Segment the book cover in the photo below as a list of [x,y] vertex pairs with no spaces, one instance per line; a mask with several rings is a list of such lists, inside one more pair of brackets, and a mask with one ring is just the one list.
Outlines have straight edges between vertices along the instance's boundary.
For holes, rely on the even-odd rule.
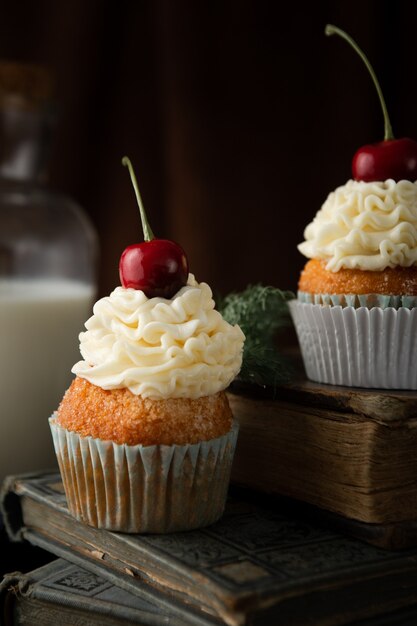
[[67,626],[115,626],[127,624],[149,626],[159,626],[163,624],[178,626],[185,623],[172,616],[155,603],[150,602],[139,596],[117,587],[104,578],[85,569],[62,559],[57,559],[52,562],[26,574],[16,572],[5,575],[0,584],[0,622],[5,626],[32,623],[38,626],[50,626],[60,624]]
[[231,626],[247,624],[323,624],[349,624],[360,619],[370,618],[414,605],[417,595],[417,550],[390,552],[321,528],[283,510],[279,504],[260,502],[244,494],[232,495],[223,518],[212,526],[195,531],[165,535],[129,535],[94,529],[73,519],[67,511],[59,475],[48,474],[29,477],[9,477],[3,488],[2,506],[9,535],[17,540],[25,539],[73,562],[133,593],[146,591],[165,606],[181,607],[185,615],[193,611],[193,618],[209,622],[215,618]]

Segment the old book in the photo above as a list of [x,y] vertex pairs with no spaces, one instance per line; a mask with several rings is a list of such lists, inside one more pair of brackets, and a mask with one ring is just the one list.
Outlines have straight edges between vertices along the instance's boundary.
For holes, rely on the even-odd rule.
[[[165,612],[157,605],[152,604],[143,599],[112,584],[102,577],[63,559],[56,559],[55,561],[26,574],[16,572],[6,575],[0,583],[0,623],[4,626],[16,626],[24,624],[28,626],[55,626],[60,623],[69,626],[125,626],[129,625],[152,626],[181,626],[183,622]],[[355,622],[359,626],[401,626],[417,623],[417,604],[381,616]]]
[[163,624],[178,626],[184,623],[164,610],[156,603],[150,602],[139,595],[130,593],[114,585],[104,578],[85,569],[62,559],[58,559],[27,574],[16,572],[6,575],[0,583],[0,623],[9,626],[21,624],[41,626],[55,626],[60,623],[69,626],[122,626],[128,624],[146,626],[156,626]]
[[255,397],[238,393],[229,393],[229,400],[234,414],[240,425],[239,437],[232,475],[233,481],[254,488],[295,498],[348,518],[373,525],[384,525],[395,533],[398,526],[404,526],[403,537],[407,533],[417,541],[416,527],[417,511],[417,392],[357,389],[313,383],[301,377],[296,382],[278,389],[275,398]]
[[417,551],[390,552],[333,532],[308,522],[294,513],[285,510],[280,500],[263,502],[245,492],[232,495],[223,518],[217,523],[205,529],[169,535],[129,535],[93,529],[75,520],[68,514],[59,475],[51,474],[28,478],[10,477],[4,487],[2,506],[9,534],[16,539],[25,539],[75,563],[133,593],[147,594],[176,617],[181,606],[184,615],[193,614],[194,623],[240,625],[246,624],[263,625],[347,624],[414,606],[417,595]]

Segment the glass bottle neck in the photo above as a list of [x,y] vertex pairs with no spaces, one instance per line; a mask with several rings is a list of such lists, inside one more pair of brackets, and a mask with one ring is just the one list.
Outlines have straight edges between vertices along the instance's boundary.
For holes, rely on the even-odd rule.
[[42,183],[46,181],[52,127],[53,123],[52,115],[50,111],[18,106],[6,103],[2,103],[0,107],[0,182]]

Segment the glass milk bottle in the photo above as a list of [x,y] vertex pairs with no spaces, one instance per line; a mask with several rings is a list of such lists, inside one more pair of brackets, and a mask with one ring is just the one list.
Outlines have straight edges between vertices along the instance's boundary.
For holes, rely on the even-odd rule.
[[0,407],[0,482],[6,475],[54,467],[56,463],[47,419],[57,407],[72,378],[71,367],[79,359],[78,336],[86,319],[90,316],[95,293],[95,265],[97,249],[96,235],[86,215],[72,200],[50,191],[45,183],[49,141],[53,123],[50,105],[49,75],[41,68],[0,62]]

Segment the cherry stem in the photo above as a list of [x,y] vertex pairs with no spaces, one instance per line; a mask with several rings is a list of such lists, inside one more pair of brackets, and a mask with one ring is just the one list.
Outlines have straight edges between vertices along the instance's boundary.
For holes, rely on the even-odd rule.
[[149,224],[147,218],[143,203],[141,197],[137,181],[132,164],[130,160],[126,155],[122,159],[122,164],[128,167],[131,179],[132,185],[133,185],[137,201],[139,208],[142,225],[143,232],[145,241],[152,241],[155,237]]
[[383,113],[385,126],[384,139],[386,141],[393,140],[394,137],[385,101],[381,88],[374,71],[368,59],[356,43],[347,33],[335,26],[328,23],[325,28],[325,34],[328,36],[335,34],[346,40],[362,59],[368,70],[372,78],[378,94]]

